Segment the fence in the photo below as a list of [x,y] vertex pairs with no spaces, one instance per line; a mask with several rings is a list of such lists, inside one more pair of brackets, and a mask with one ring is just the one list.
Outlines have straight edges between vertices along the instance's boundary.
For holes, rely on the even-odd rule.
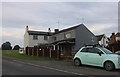
[[43,56],[53,58],[61,59],[62,58],[61,53],[61,51],[59,50],[52,50],[51,48],[47,47],[33,46],[35,47],[26,47],[26,55],[39,56]]

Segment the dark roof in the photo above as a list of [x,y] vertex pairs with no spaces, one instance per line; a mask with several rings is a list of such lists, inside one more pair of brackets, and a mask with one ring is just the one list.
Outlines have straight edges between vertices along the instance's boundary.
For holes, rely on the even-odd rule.
[[99,42],[101,40],[104,35],[103,33],[102,35],[98,35],[96,36]]
[[56,34],[67,31],[72,30],[84,24],[80,24],[66,29],[64,29],[63,30],[56,32],[54,32],[53,35]]
[[48,32],[38,31],[30,31],[29,29],[28,34],[31,35],[48,35],[48,36],[52,34]]
[[66,29],[61,30],[61,31],[49,33],[49,32],[38,31],[34,31],[30,30],[28,31],[29,35],[50,35],[48,36],[56,34],[67,31],[72,30],[84,24],[80,24]]

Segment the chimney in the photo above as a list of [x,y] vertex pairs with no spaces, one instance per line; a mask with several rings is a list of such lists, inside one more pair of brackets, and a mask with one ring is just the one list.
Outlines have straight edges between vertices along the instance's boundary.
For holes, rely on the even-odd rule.
[[55,34],[57,32],[59,32],[59,29],[54,29]]
[[27,32],[29,29],[27,24],[26,29]]
[[116,43],[116,38],[115,33],[112,33],[111,38],[111,42],[112,44]]
[[51,32],[51,30],[52,29],[48,28],[48,32]]
[[112,33],[112,35],[115,35],[115,33]]

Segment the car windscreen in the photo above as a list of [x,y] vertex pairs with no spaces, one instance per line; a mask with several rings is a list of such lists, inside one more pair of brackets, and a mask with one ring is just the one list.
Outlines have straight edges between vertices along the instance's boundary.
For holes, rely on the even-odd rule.
[[99,48],[107,54],[111,54],[114,53],[109,50],[105,48]]

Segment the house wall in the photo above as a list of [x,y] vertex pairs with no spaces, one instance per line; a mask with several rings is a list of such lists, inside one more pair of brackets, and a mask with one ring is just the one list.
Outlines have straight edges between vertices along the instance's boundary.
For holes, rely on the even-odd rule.
[[[75,30],[71,30],[63,32],[50,36],[50,38],[49,42],[52,43],[56,41],[64,40],[68,38],[65,37],[66,34],[70,34],[70,38],[75,38]],[[54,40],[54,37],[56,37],[56,40]]]
[[[86,44],[94,44],[98,43],[97,39],[94,34],[83,25],[80,26],[75,29],[75,38],[76,36],[75,43],[75,51],[79,50],[80,48]],[[93,40],[95,41],[92,41]]]
[[108,42],[109,42],[106,36],[104,36],[99,42],[100,45],[103,46],[107,47],[108,46]]
[[[38,35],[38,40],[33,40],[33,35],[29,35],[29,47],[32,47],[39,44],[47,44],[48,42],[48,40],[44,40],[44,35]],[[48,38],[49,40],[49,35]]]
[[25,32],[24,39],[24,48],[27,47],[32,47],[39,44],[44,44],[49,43],[49,37],[48,35],[48,40],[44,40],[44,35],[38,35],[38,40],[33,40],[33,35],[29,35],[28,32]]
[[29,46],[29,36],[27,30],[24,35],[24,50],[25,48],[25,47]]
[[116,41],[120,41],[120,37],[116,37]]
[[112,34],[112,36],[110,38],[109,44],[113,44],[116,43],[116,38],[115,34]]

